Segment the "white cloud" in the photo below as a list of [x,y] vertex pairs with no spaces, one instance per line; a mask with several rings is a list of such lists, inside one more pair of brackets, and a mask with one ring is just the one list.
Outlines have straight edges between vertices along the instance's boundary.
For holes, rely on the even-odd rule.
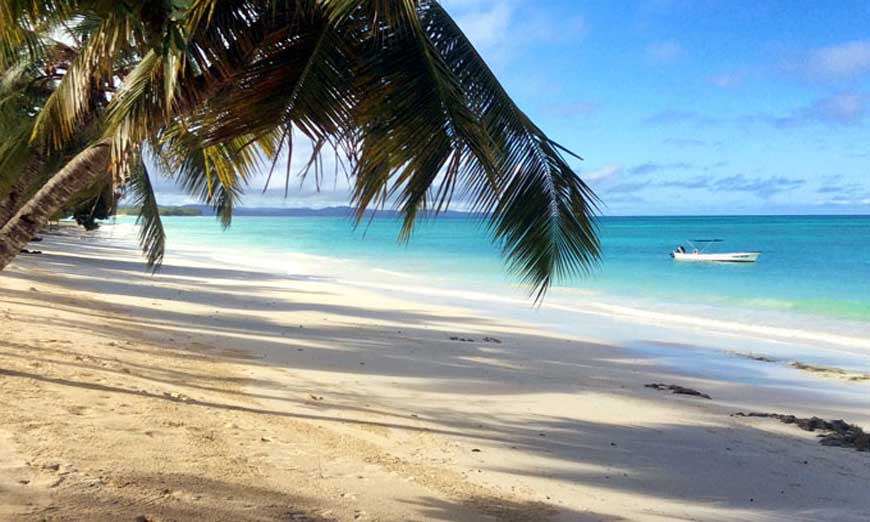
[[610,164],[589,172],[581,173],[580,176],[585,182],[596,182],[606,180],[617,176],[622,170],[622,165]]
[[865,111],[865,97],[854,93],[841,93],[823,99],[814,104],[813,109],[817,117],[823,121],[845,125],[856,124],[863,119]]
[[497,69],[507,64],[525,47],[532,45],[560,44],[577,41],[585,35],[587,29],[585,20],[581,15],[574,13],[567,14],[558,12],[553,9],[542,9],[535,3],[528,0],[445,0],[443,4],[462,30],[487,61]]
[[807,63],[807,72],[812,78],[825,80],[855,77],[870,72],[870,40],[856,40],[817,49],[810,52]]
[[445,8],[452,13],[457,11],[456,21],[475,46],[481,49],[488,49],[501,45],[509,39],[508,28],[511,22],[512,15],[516,7],[514,2],[506,1],[466,0],[452,0],[445,3]]
[[769,114],[760,114],[747,117],[743,120],[750,122],[758,121],[770,124],[778,128],[791,128],[809,124],[821,123],[832,126],[856,126],[863,123],[867,114],[866,106],[868,99],[863,93],[843,92],[837,94],[818,99],[809,105],[797,108],[789,113],[781,115]]

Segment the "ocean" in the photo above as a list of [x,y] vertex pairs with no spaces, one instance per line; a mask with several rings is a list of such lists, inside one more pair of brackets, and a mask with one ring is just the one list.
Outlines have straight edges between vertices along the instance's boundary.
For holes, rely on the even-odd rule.
[[[578,322],[571,316],[582,314],[606,319],[582,322],[585,331],[569,333],[613,337],[612,331],[604,332],[596,325],[618,315],[640,328],[670,326],[679,331],[667,339],[686,339],[687,328],[701,336],[713,330],[781,343],[836,347],[865,355],[870,348],[870,216],[744,216],[736,217],[601,217],[602,261],[586,276],[557,283],[538,307],[515,275],[507,272],[498,247],[489,239],[484,222],[460,216],[421,220],[408,243],[398,243],[399,222],[394,218],[376,217],[357,226],[344,217],[237,217],[226,231],[211,217],[164,217],[170,252],[182,251],[281,274],[293,274],[300,255],[317,260],[318,275],[403,293],[413,293],[419,299],[451,301],[457,298],[569,332]],[[676,246],[696,238],[722,238],[711,250],[759,250],[763,252],[757,264],[677,263],[668,255]],[[131,225],[133,218],[118,218],[119,231]],[[617,340],[627,343],[652,333],[648,332]]]

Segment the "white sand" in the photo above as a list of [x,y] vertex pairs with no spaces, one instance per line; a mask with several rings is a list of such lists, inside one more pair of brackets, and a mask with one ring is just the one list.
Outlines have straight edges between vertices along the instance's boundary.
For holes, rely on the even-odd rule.
[[[394,296],[311,277],[283,277],[169,257],[161,273],[150,277],[133,248],[52,236],[40,245],[42,256],[21,256],[0,278],[0,520],[173,520],[588,521],[635,520],[870,521],[870,453],[820,446],[813,435],[774,421],[730,417],[736,411],[766,411],[841,418],[870,428],[870,385],[833,380],[790,369],[748,385],[728,378],[702,378],[664,366],[636,351],[553,336],[530,325],[509,324],[473,310],[403,300]],[[675,383],[711,394],[713,401],[645,389],[652,382]],[[747,361],[747,368],[764,368],[765,362]]]

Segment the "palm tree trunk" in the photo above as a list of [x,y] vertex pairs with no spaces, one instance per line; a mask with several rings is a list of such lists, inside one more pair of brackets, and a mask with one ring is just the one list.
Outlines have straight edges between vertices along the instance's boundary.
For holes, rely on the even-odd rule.
[[71,160],[40,189],[0,230],[0,270],[6,267],[20,251],[41,228],[46,225],[51,216],[63,208],[72,195],[86,188],[106,173],[111,155],[111,144],[107,141],[103,141],[82,151]]
[[20,175],[15,181],[9,191],[0,198],[0,229],[14,216],[27,201],[27,197],[36,187],[41,178],[42,161],[37,157],[32,157],[27,162]]

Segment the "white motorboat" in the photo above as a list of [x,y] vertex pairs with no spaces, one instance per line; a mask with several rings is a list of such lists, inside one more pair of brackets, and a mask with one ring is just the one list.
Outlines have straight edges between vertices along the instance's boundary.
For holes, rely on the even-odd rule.
[[[681,261],[731,262],[738,263],[748,263],[755,262],[762,253],[757,251],[709,253],[704,251],[713,243],[718,243],[724,241],[720,239],[697,239],[688,241],[692,248],[690,252],[680,245],[670,254],[673,259]],[[702,247],[698,248],[695,244],[696,243]]]

